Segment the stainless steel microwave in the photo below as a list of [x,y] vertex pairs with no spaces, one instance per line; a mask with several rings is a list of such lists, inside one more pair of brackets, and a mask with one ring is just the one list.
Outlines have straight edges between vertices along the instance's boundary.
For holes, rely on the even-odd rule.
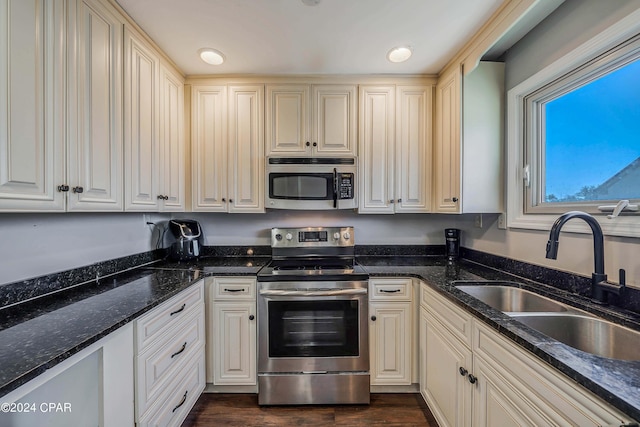
[[267,191],[265,192],[267,208],[278,209],[307,210],[357,209],[356,191],[357,187],[357,162],[355,157],[326,158],[320,157],[267,157],[266,173]]

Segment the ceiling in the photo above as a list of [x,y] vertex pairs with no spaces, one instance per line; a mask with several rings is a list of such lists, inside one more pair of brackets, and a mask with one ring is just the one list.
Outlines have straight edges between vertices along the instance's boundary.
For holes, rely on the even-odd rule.
[[[320,0],[316,6],[309,6],[298,0],[116,0],[186,75],[249,74],[437,74],[502,3],[502,0]],[[198,50],[205,47],[217,49],[225,55],[226,62],[218,66],[208,65],[199,59]],[[392,47],[409,45],[414,53],[405,63],[390,63],[385,56]]]

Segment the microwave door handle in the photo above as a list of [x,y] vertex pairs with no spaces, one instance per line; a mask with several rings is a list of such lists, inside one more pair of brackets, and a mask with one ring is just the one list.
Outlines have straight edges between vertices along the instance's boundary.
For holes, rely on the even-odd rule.
[[333,207],[337,209],[338,191],[338,181],[337,168],[334,168],[333,175],[333,182],[334,186],[333,197]]

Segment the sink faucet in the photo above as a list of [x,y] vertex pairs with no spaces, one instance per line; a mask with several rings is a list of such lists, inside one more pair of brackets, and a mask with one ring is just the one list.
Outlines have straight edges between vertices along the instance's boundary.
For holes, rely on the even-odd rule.
[[602,303],[607,303],[607,293],[613,293],[619,296],[625,287],[625,273],[623,269],[620,269],[620,285],[611,284],[607,282],[607,276],[604,270],[604,242],[602,230],[599,224],[595,218],[587,213],[579,211],[570,211],[560,216],[554,223],[550,231],[549,239],[546,248],[546,258],[551,259],[557,259],[560,230],[566,222],[573,218],[579,218],[585,221],[590,227],[593,233],[594,251],[594,270],[592,277],[591,289],[593,298]]

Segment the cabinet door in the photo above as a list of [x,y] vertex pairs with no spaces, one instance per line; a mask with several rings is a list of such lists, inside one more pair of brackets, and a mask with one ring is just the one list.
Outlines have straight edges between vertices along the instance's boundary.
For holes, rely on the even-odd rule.
[[310,116],[309,105],[310,87],[306,85],[267,85],[266,92],[267,103],[266,110],[266,133],[267,155],[274,155],[293,154],[302,155],[311,153],[310,145]]
[[461,375],[460,368],[472,374],[472,354],[471,350],[454,337],[434,317],[427,313],[426,320],[420,325],[426,329],[420,333],[425,339],[424,347],[426,359],[423,363],[425,370],[423,377],[425,383],[421,385],[426,400],[439,425],[444,427],[449,426],[471,426],[472,394],[472,386],[468,381],[467,376]]
[[159,83],[159,59],[153,49],[146,44],[139,35],[128,28],[124,30],[124,130],[125,196],[125,211],[157,211],[159,206],[159,137],[158,107]]
[[70,52],[69,79],[69,142],[68,167],[70,191],[68,209],[75,211],[104,211],[123,210],[123,189],[122,93],[123,23],[117,11],[107,4],[96,0],[76,0],[77,9],[70,11],[70,27],[75,37],[75,52]]
[[395,86],[360,86],[359,91],[359,172],[359,213],[393,213],[395,200],[394,193],[394,168],[395,132],[394,128],[395,120]]
[[264,212],[264,185],[265,175],[263,106],[264,98],[264,87],[260,85],[246,86],[229,86],[229,127],[228,131],[230,172],[229,177],[229,212]]
[[443,213],[459,213],[461,205],[461,163],[461,155],[460,151],[461,135],[461,68],[454,68],[453,70],[441,76],[436,87],[436,128],[434,146],[435,211]]
[[474,362],[474,374],[477,378],[477,386],[474,395],[474,405],[473,427],[496,427],[527,426],[534,427],[558,425],[562,425],[563,423],[558,424],[540,415],[534,406],[524,398],[507,382],[498,375],[480,358],[475,357]]
[[192,211],[227,211],[226,195],[227,185],[227,165],[226,94],[226,86],[192,86],[191,104],[191,113],[192,197]]
[[410,212],[429,212],[431,208],[431,172],[432,98],[432,86],[398,86],[397,91],[396,128],[396,160],[395,164],[396,182],[395,194],[396,198],[395,213]]
[[160,193],[163,198],[161,205],[163,211],[185,211],[185,171],[184,126],[184,102],[183,98],[184,84],[183,79],[161,63],[160,70],[160,164]]
[[401,303],[391,302],[370,303],[370,320],[369,324],[370,336],[370,357],[371,385],[411,385],[411,336],[412,331],[411,312],[411,302],[405,302]]
[[111,6],[95,0],[77,0],[75,9],[70,10],[70,31],[75,39],[70,45],[76,45],[76,52],[70,52],[69,82],[73,82],[69,88],[69,140],[68,167],[70,191],[69,200],[69,210],[83,211],[100,210],[123,210],[123,198],[122,90],[123,24],[119,15]]
[[57,191],[57,186],[65,184],[64,163],[64,94],[65,80],[64,69],[65,47],[65,2],[61,0],[7,0],[0,3],[0,211],[64,210],[65,194]]
[[356,155],[357,142],[356,115],[357,105],[356,101],[357,93],[355,85],[313,85],[312,90],[313,105],[311,114],[312,120],[312,144],[318,143],[313,148],[313,153],[320,155],[333,155],[337,156],[344,155]]
[[256,314],[255,301],[241,303],[223,302],[213,304],[213,321],[215,325],[213,332],[214,385],[255,385],[257,381],[256,359],[256,340],[257,332],[255,316]]

